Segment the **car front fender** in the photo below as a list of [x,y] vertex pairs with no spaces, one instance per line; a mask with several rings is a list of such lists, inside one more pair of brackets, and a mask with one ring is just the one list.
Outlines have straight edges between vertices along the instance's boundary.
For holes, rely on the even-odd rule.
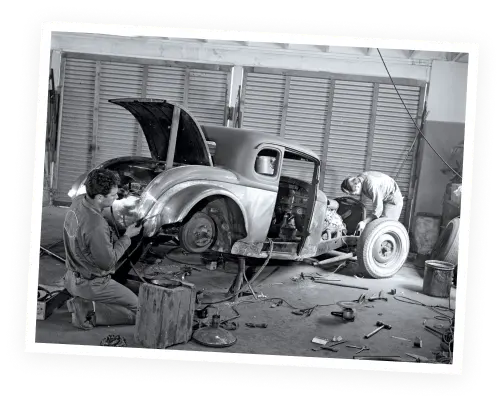
[[198,203],[207,198],[213,196],[221,196],[226,197],[234,201],[240,210],[244,221],[245,231],[248,232],[248,222],[245,208],[238,195],[227,189],[223,185],[216,183],[208,183],[208,181],[192,181],[179,184],[167,190],[156,202],[147,215],[147,219],[144,225],[144,234],[149,237],[154,235],[164,225],[182,222],[191,211]]

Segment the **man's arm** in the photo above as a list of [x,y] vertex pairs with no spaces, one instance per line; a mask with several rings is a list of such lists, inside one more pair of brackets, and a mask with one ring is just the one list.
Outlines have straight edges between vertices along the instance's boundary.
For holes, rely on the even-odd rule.
[[376,189],[372,187],[371,186],[370,191],[372,197],[373,209],[372,214],[367,218],[366,219],[370,218],[368,222],[369,222],[382,216],[383,210],[383,195]]
[[112,271],[115,267],[117,262],[131,244],[131,239],[126,234],[120,238],[113,244],[110,240],[109,234],[106,222],[102,224],[94,228],[87,236],[89,249],[92,259],[98,268],[104,271]]

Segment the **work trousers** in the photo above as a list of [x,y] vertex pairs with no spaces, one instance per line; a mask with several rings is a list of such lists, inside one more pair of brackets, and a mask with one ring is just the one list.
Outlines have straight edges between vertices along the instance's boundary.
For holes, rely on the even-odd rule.
[[68,269],[64,279],[65,283],[65,287],[72,296],[95,302],[95,311],[96,325],[134,325],[135,321],[138,302],[138,297],[129,289],[109,277],[111,276],[99,277],[89,280],[80,277]]
[[393,203],[385,202],[384,201],[383,208],[383,212],[381,217],[385,217],[398,221],[400,217],[403,206],[403,200],[402,196],[395,196],[394,199]]

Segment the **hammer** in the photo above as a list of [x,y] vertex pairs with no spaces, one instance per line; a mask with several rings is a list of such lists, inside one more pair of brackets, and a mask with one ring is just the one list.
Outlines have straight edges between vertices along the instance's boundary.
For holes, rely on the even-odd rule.
[[379,320],[376,324],[376,326],[380,326],[379,327],[370,333],[364,336],[365,339],[367,339],[371,337],[378,332],[384,328],[388,330],[389,330],[392,328],[391,326],[380,321]]

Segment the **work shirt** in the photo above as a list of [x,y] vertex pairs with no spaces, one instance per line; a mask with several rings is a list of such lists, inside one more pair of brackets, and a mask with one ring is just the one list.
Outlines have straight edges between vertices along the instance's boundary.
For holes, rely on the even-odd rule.
[[87,200],[85,194],[75,198],[65,217],[63,236],[66,254],[66,269],[79,273],[85,279],[90,279],[94,277],[104,277],[114,272],[118,261],[131,244],[131,239],[126,235],[118,239],[99,210]]
[[362,179],[362,194],[371,199],[373,204],[373,208],[372,213],[376,218],[380,218],[383,212],[383,203],[398,204],[399,200],[402,200],[402,194],[396,182],[389,176],[379,172],[369,171],[363,173],[358,177]]

